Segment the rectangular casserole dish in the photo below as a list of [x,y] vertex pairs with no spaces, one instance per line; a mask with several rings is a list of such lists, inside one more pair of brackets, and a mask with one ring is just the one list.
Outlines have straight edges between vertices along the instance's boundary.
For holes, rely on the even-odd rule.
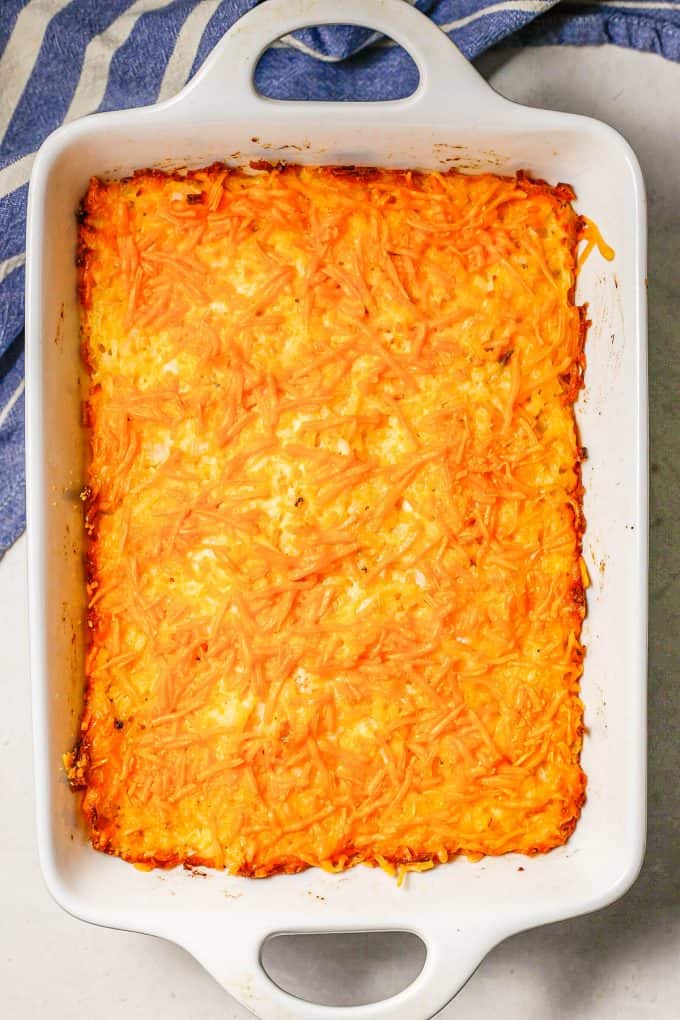
[[[514,932],[604,906],[629,888],[640,866],[644,843],[645,759],[647,455],[646,445],[645,222],[643,185],[635,155],[615,131],[590,119],[518,107],[495,95],[436,27],[402,0],[270,0],[236,23],[182,94],[153,108],[91,116],[60,129],[45,142],[36,161],[29,197],[27,299],[27,444],[31,641],[39,850],[48,889],[63,907],[86,921],[168,937],[193,953],[231,994],[261,1017],[386,1017],[418,1020],[432,1015],[452,997],[492,946]],[[76,209],[91,175],[122,176],[139,167],[201,166],[222,159],[242,164],[256,158],[306,163],[461,169],[510,173],[526,168],[535,176],[574,185],[578,210],[593,218],[617,256],[610,265],[592,256],[581,273],[577,301],[589,304],[586,385],[576,412],[588,458],[584,468],[586,532],[583,550],[592,578],[584,636],[587,652],[582,688],[588,732],[581,761],[588,776],[588,803],[568,845],[534,859],[510,855],[472,863],[464,859],[408,879],[405,891],[383,873],[361,867],[337,877],[317,871],[256,881],[215,873],[196,883],[183,871],[146,874],[90,849],[81,816],[60,764],[77,731],[83,682],[84,606],[82,506],[84,455],[75,256]],[[302,26],[340,21],[378,29],[406,47],[417,63],[421,83],[410,98],[390,103],[281,103],[261,98],[251,82],[258,57],[271,41]],[[427,964],[412,985],[388,1001],[350,1009],[323,1007],[292,998],[269,981],[260,964],[261,943],[273,932],[412,930],[427,943]]]

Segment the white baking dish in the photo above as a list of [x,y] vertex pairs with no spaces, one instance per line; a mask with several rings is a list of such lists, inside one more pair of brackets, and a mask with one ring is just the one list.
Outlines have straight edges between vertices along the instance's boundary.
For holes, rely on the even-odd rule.
[[[58,130],[44,144],[36,161],[29,197],[27,299],[27,428],[30,601],[38,834],[42,866],[49,891],[66,910],[90,922],[159,935],[183,945],[201,961],[225,988],[262,1018],[379,1018],[424,1020],[452,997],[491,947],[513,932],[605,906],[627,889],[639,871],[644,845],[647,514],[645,271],[645,212],[643,186],[635,155],[616,132],[594,120],[515,106],[493,93],[438,29],[402,0],[272,0],[247,15],[228,33],[193,81],[177,98],[155,107],[88,117]],[[83,592],[81,504],[78,496],[83,477],[79,344],[75,284],[76,209],[91,174],[122,175],[137,167],[203,165],[215,160],[247,161],[253,157],[315,163],[486,169],[511,173],[523,167],[552,182],[567,181],[577,189],[577,208],[594,219],[617,254],[611,266],[594,254],[581,276],[578,298],[589,302],[588,371],[577,417],[589,456],[585,469],[587,529],[584,552],[593,578],[585,634],[588,651],[582,687],[588,728],[582,761],[589,777],[587,806],[569,845],[534,859],[509,856],[472,863],[464,859],[409,878],[405,890],[381,872],[361,867],[337,877],[318,871],[257,881],[211,873],[199,882],[183,871],[144,873],[91,849],[59,759],[75,740],[82,688]],[[252,85],[253,67],[268,42],[297,27],[340,21],[371,26],[405,44],[420,68],[420,86],[409,99],[390,103],[280,103],[262,99]],[[429,950],[423,972],[404,992],[381,1003],[348,1009],[322,1007],[297,1000],[273,986],[260,965],[260,946],[270,932],[405,929],[421,935]]]

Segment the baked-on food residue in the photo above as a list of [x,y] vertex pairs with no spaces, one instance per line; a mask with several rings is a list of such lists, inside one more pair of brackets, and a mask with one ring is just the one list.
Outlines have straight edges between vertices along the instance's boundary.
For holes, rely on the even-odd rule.
[[569,839],[584,801],[585,777],[579,764],[583,727],[579,688],[584,591],[581,455],[573,408],[584,374],[585,316],[574,302],[577,242],[587,228],[572,209],[573,190],[518,176],[257,165],[239,170],[220,165],[182,175],[143,171],[122,182],[91,181],[80,212],[79,262],[84,356],[89,370],[87,498],[89,630],[86,695],[80,740],[66,761],[96,848],[146,866],[207,865],[254,877],[316,865],[338,871],[361,861],[394,870],[424,870],[453,856],[545,852]]

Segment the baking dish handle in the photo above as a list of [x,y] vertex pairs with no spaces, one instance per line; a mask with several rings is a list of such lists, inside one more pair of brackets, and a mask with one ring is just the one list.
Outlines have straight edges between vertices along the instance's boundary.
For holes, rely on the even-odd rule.
[[[411,930],[426,942],[427,956],[423,969],[411,984],[394,996],[374,1003],[356,1006],[326,1006],[300,999],[279,988],[267,975],[261,964],[261,949],[268,935],[288,933],[279,931],[246,930],[241,926],[227,937],[220,937],[210,925],[188,936],[185,928],[182,943],[227,991],[261,1020],[429,1020],[455,996],[493,946],[508,933],[493,934],[488,929],[456,928],[452,917],[449,925],[425,930],[413,925],[391,926],[390,931],[398,928]],[[314,929],[305,928],[304,934],[314,934]]]
[[[465,101],[460,113],[468,121],[482,110],[504,106],[506,102],[490,88],[457,48],[433,22],[405,0],[265,0],[237,21],[217,45],[190,83],[173,99],[163,105],[176,111],[178,105],[200,120],[229,118],[232,114],[241,120],[250,111],[261,116],[264,108],[277,111],[300,104],[264,98],[255,88],[253,77],[259,58],[271,43],[285,35],[305,27],[340,23],[371,28],[393,39],[409,53],[418,68],[420,80],[414,94],[404,99],[379,104],[386,109],[398,109],[400,119],[412,112],[433,120],[455,121],[456,103],[452,101],[464,94]],[[360,114],[360,107],[375,107],[375,103],[337,103],[333,115],[344,108]]]

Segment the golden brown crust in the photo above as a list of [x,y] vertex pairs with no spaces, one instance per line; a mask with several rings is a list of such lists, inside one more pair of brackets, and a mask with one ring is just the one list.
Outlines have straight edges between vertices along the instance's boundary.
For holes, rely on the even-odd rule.
[[532,179],[340,167],[304,168],[258,161],[246,172],[221,164],[186,172],[139,171],[123,182],[92,181],[79,212],[78,264],[83,356],[92,383],[83,417],[90,434],[88,483],[83,495],[87,535],[88,632],[87,687],[80,742],[65,760],[72,787],[81,791],[93,847],[147,867],[212,866],[255,877],[317,865],[336,871],[362,862],[400,871],[426,868],[459,854],[542,853],[568,840],[585,799],[585,777],[578,763],[584,727],[578,685],[584,653],[578,639],[586,607],[580,555],[584,527],[580,445],[573,412],[585,368],[586,308],[575,308],[576,246],[585,226],[572,210],[573,189]]

